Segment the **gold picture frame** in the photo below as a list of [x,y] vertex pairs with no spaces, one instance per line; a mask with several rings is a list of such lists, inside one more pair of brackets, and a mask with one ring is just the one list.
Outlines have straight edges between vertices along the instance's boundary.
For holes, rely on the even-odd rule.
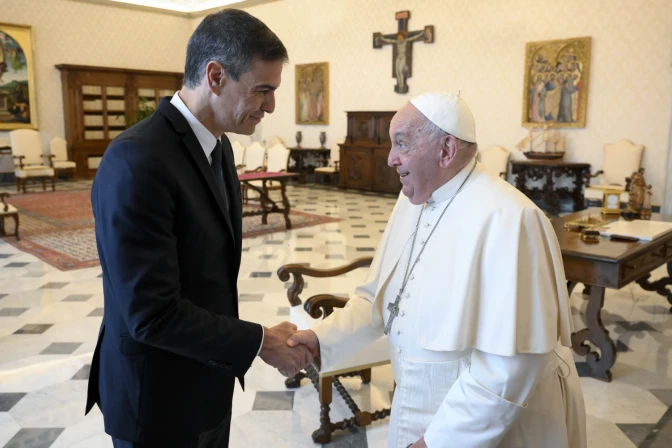
[[523,98],[522,125],[528,127],[584,128],[586,123],[591,51],[591,37],[581,37],[561,40],[530,42],[526,44],[525,70]]
[[313,125],[324,125],[329,124],[329,66],[328,62],[305,64],[295,66],[296,100],[296,124]]
[[0,131],[5,131],[17,129],[37,129],[37,114],[32,30],[31,26],[0,23]]

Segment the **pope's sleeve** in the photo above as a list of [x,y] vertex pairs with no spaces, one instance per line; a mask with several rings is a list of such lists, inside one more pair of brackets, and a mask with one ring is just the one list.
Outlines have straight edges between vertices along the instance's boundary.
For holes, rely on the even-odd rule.
[[462,373],[449,391],[423,437],[428,448],[450,447],[473,448],[497,447],[527,404],[528,399],[543,376],[556,362],[553,352],[542,354],[517,354],[511,357],[489,354],[475,349],[471,356],[471,366]]
[[317,336],[320,344],[321,367],[331,366],[351,355],[359,349],[381,337],[383,333],[383,324],[374,324],[372,320],[372,314],[381,311],[374,308],[376,292],[380,289],[379,285],[383,261],[388,246],[391,230],[399,211],[402,196],[400,195],[378,247],[364,283],[357,287],[344,308],[335,310],[331,315],[311,328]]

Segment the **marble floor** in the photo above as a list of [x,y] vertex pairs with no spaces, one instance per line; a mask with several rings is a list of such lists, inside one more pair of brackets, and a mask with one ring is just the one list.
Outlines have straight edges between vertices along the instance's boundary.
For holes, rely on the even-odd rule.
[[[56,269],[0,240],[0,447],[96,448],[113,446],[104,432],[101,414],[96,410],[84,417],[84,407],[89,365],[102,315],[103,300],[100,267],[64,272]],[[614,381],[608,384],[586,377],[581,378],[586,403],[590,447],[629,448],[637,446],[655,448],[672,446],[672,315],[664,299],[633,284],[619,291],[608,291],[602,320],[617,342],[619,353],[613,372]],[[396,198],[317,187],[294,187],[288,191],[294,210],[339,217],[339,222],[245,239],[239,283],[242,318],[271,326],[288,318],[286,287],[277,277],[276,270],[285,263],[307,263],[316,268],[332,268],[359,256],[372,256]],[[280,375],[257,359],[246,377],[246,391],[235,391],[230,447],[314,447],[310,434],[320,424],[316,390],[305,379],[301,388],[287,391]],[[389,407],[393,380],[389,366],[374,368],[372,383],[364,386],[357,379],[343,379],[361,409]],[[340,433],[329,446],[333,447],[386,447],[387,419],[365,429]],[[365,274],[361,270],[336,279],[308,279],[303,297],[322,292],[347,295]],[[577,328],[582,328],[586,302],[577,290],[571,300]],[[332,407],[332,421],[350,417],[345,403],[336,394]],[[65,183],[58,188],[87,188],[87,184]],[[581,372],[587,368],[579,356],[576,363]],[[664,271],[654,272],[654,279],[664,275]]]

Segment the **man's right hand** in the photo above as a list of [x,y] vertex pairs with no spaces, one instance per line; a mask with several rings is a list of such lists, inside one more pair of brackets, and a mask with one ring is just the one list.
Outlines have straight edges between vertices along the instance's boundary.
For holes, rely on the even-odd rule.
[[297,327],[289,322],[284,322],[271,328],[264,327],[264,338],[261,350],[259,354],[262,360],[273,367],[277,368],[282,374],[289,377],[293,376],[312,362],[312,358],[311,353],[307,347],[301,346],[290,348],[287,343],[288,339],[296,333]]

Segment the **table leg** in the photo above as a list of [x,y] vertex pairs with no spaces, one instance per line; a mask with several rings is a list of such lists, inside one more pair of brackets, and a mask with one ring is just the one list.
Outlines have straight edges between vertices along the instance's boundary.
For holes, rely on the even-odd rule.
[[543,193],[544,201],[546,202],[549,213],[553,215],[558,216],[560,207],[559,199],[554,190],[554,172],[550,167],[544,171],[546,171],[546,180],[545,184],[543,188]]
[[289,217],[290,209],[290,203],[286,195],[286,186],[287,182],[284,178],[280,181],[281,187],[281,192],[283,207],[283,213],[285,220],[287,230],[292,229],[292,225],[291,221]]
[[260,194],[260,205],[263,212],[262,217],[262,224],[265,225],[267,224],[268,210],[266,205],[268,197],[267,181],[262,179],[262,188]]
[[[604,303],[605,288],[600,286],[592,285],[586,313],[586,323],[588,328],[584,329],[572,334],[572,347],[577,354],[586,356],[586,361],[591,368],[593,377],[608,382],[612,381],[612,375],[609,369],[612,367],[615,362],[616,347],[613,341],[609,336],[609,332],[605,329],[601,319],[601,313]],[[591,347],[584,342],[589,341],[600,349],[600,354],[591,351]]]
[[[672,305],[672,289],[668,289],[667,286],[672,286],[672,262],[667,263],[668,276],[653,282],[649,281],[650,275],[649,273],[635,282],[646,291],[654,291],[666,298],[668,302]],[[672,313],[672,306],[669,311]]]

